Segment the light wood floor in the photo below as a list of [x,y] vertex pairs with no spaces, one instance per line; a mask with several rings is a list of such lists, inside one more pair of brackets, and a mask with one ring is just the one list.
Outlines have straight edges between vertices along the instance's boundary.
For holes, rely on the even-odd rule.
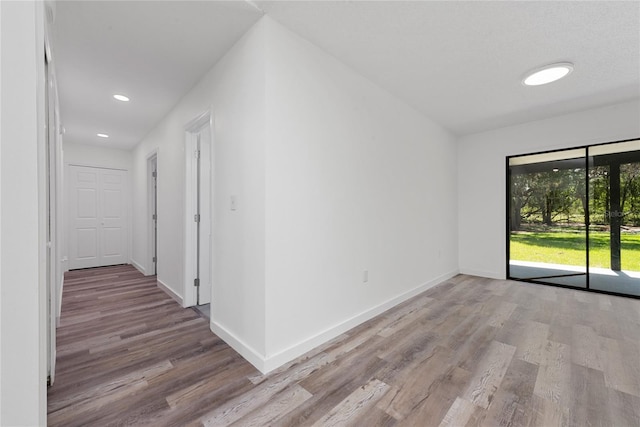
[[58,365],[56,381],[48,392],[49,426],[147,425],[267,426],[466,426],[640,426],[640,301],[523,283],[457,276],[335,339],[276,372],[263,376],[210,331],[207,322],[195,310],[183,309],[156,287],[155,277],[145,278],[129,265],[72,272],[66,275],[61,322],[58,332]]

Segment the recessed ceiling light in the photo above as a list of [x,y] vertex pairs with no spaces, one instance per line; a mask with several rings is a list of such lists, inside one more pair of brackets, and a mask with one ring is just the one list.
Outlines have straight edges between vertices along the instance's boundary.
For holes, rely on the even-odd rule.
[[110,136],[107,134],[101,133],[97,133],[97,136],[103,138],[107,138]]
[[570,74],[573,70],[573,64],[569,63],[555,63],[530,71],[522,81],[523,84],[529,86],[535,86],[550,83],[558,80]]
[[114,94],[113,97],[117,100],[125,102],[128,102],[130,100],[127,96],[119,94]]

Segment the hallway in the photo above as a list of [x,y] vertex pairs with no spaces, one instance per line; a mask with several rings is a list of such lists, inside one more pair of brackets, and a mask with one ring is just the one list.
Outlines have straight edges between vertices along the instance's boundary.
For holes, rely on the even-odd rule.
[[155,276],[145,277],[130,265],[117,266],[73,271],[66,273],[61,322],[58,332],[57,373],[55,384],[48,391],[48,425],[53,426],[78,426],[120,424],[136,425],[145,422],[155,425],[182,425],[195,418],[208,408],[223,402],[252,385],[245,377],[258,372],[209,330],[208,321],[193,309],[184,309],[157,287]]

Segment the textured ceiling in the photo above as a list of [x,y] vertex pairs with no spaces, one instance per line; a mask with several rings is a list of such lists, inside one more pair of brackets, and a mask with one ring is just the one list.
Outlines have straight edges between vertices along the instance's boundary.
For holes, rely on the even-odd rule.
[[[322,2],[287,2],[257,1],[257,5],[271,17],[345,63],[457,134],[467,134],[623,101],[640,97],[640,2],[592,1],[502,1]],[[521,84],[522,77],[528,70],[559,61],[574,62],[575,70],[567,79],[544,86],[526,87]]]
[[[214,63],[262,16],[260,10],[455,133],[460,135],[629,100],[640,97],[640,2],[593,1],[493,2],[379,1],[375,2],[287,1],[222,2],[166,1],[57,1],[54,54],[58,76],[62,117],[67,141],[130,149],[145,136]],[[520,83],[525,71],[557,61],[574,62],[575,70],[568,78],[545,86],[525,87]],[[119,103],[110,96],[118,91],[131,96],[131,103]],[[107,142],[96,137],[97,131],[112,135]]]

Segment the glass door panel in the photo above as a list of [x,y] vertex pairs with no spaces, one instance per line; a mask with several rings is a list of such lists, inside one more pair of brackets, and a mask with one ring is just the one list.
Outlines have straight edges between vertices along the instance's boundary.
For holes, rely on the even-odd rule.
[[582,288],[587,287],[587,247],[586,210],[588,201],[586,186],[586,151],[582,149],[551,153],[509,158],[509,277],[519,279]]
[[508,278],[635,296],[640,296],[640,140],[627,141],[553,152],[510,157],[508,164]]
[[640,140],[621,143],[589,147],[589,161],[590,165],[589,178],[590,241],[589,248],[589,287],[595,290],[640,296]]

